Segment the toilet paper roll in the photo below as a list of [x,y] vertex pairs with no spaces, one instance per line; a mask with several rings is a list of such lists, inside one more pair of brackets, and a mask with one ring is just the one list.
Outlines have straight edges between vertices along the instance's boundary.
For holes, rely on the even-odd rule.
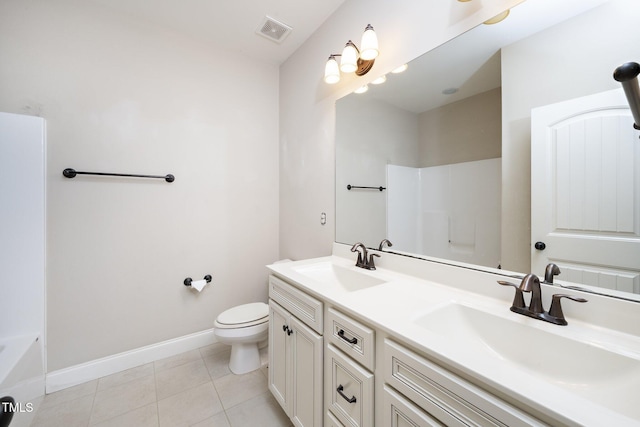
[[204,279],[200,280],[194,281],[191,282],[191,287],[199,292],[201,292],[203,288],[207,285],[208,282]]

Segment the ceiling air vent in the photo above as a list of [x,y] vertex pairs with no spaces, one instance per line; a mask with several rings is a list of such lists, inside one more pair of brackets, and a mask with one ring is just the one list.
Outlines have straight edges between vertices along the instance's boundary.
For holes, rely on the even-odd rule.
[[265,16],[264,20],[261,23],[255,32],[275,42],[280,43],[288,36],[292,29],[293,28],[268,16]]

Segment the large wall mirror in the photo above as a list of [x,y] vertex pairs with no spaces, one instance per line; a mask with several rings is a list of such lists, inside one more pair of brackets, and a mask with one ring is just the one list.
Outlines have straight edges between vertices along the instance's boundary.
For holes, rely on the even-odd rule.
[[[504,21],[493,25],[481,25],[410,62],[405,72],[387,75],[384,84],[372,85],[366,93],[348,95],[336,102],[336,242],[351,244],[360,241],[375,249],[384,237],[394,242],[389,251],[515,276],[533,272],[542,277],[541,259],[550,260],[563,267],[555,282],[640,302],[640,141],[619,83],[611,77],[615,68],[625,62],[640,62],[640,8],[631,0],[528,0],[515,7]],[[547,153],[551,161],[532,159],[532,127],[540,127],[547,109],[574,102],[614,91],[615,104],[594,133],[602,134],[612,120],[619,124],[615,143],[602,136],[597,155],[561,149]],[[589,248],[590,264],[553,252],[554,248],[567,244],[554,241],[556,234],[571,236],[584,233],[591,242],[605,237],[624,242],[625,265],[598,265],[601,255],[611,251],[610,246]],[[577,124],[578,113],[567,113],[560,130],[557,119],[546,119],[547,130],[537,133],[559,135],[574,144],[582,129],[592,129],[595,121],[591,116]],[[537,173],[549,175],[560,181],[549,198],[541,196],[533,186]],[[556,230],[536,236],[537,218],[548,214]],[[589,225],[591,216],[601,223],[612,216],[614,225]],[[555,141],[549,147],[573,146]],[[554,165],[550,170],[539,166],[546,162]],[[546,246],[544,250],[535,247],[538,240]],[[606,167],[600,159],[610,158]]]

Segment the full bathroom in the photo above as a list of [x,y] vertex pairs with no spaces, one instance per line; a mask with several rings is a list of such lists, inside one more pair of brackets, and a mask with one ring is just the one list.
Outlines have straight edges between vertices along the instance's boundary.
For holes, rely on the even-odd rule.
[[[418,425],[596,425],[604,419],[640,426],[640,415],[630,402],[640,389],[640,269],[638,243],[640,232],[640,141],[621,83],[612,77],[615,68],[638,58],[640,7],[632,0],[567,0],[561,7],[551,0],[400,1],[256,2],[232,6],[218,2],[31,0],[0,1],[0,138],[23,145],[1,146],[0,398],[12,396],[0,409],[15,408],[11,427],[57,425],[255,425],[257,416],[267,425],[385,426],[408,421]],[[553,159],[573,166],[567,176],[534,162],[535,124],[543,108],[615,91],[614,106],[627,151],[598,151],[618,175],[611,179],[584,156]],[[386,361],[408,354],[412,361],[427,361],[441,387],[489,417],[446,408],[445,394],[423,400],[386,373]],[[328,56],[338,60],[348,39],[361,48],[368,23],[376,30],[379,56],[364,75],[341,72],[337,84],[324,81]],[[528,273],[539,275],[543,311],[551,312],[552,296],[560,293],[567,326],[552,325],[510,309]],[[504,329],[502,340],[518,343],[519,335],[530,335],[543,347],[557,342],[558,359],[539,353],[529,367],[482,329],[469,329],[462,318]],[[534,233],[550,201],[535,188],[537,178],[560,175],[568,183],[555,217],[565,222],[558,231]],[[608,261],[610,249],[571,246],[557,239],[587,232],[589,242],[607,237],[624,242],[624,266]],[[282,24],[286,37],[276,42],[258,33],[265,19]],[[285,362],[294,359],[289,338],[306,360],[297,379]],[[117,394],[135,383],[146,397],[125,404]],[[538,379],[520,391],[504,377],[527,378],[532,371]],[[560,264],[560,275],[543,277],[548,263]],[[426,154],[417,146],[420,139],[437,141]],[[407,104],[434,100],[427,112]],[[594,203],[588,196],[596,186],[604,202]],[[577,350],[582,348],[584,365],[571,364]],[[579,205],[616,207],[607,209],[574,210]],[[478,342],[486,343],[498,357],[485,354]],[[52,409],[62,395],[66,409]],[[432,93],[419,95],[419,86],[430,86]],[[526,306],[533,297],[527,289],[522,292]],[[588,251],[589,262],[572,257]],[[477,359],[457,354],[465,349]],[[405,63],[405,72],[391,73]]]

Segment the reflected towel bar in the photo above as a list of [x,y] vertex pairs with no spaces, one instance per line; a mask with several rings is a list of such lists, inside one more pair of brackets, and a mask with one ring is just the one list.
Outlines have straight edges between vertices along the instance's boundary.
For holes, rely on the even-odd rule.
[[356,189],[372,189],[382,191],[386,189],[386,187],[381,187],[383,186],[378,187],[360,186],[353,186],[349,184],[348,186],[347,184],[347,190]]
[[175,178],[173,174],[168,174],[164,176],[152,175],[127,174],[111,173],[93,172],[89,172],[77,171],[71,168],[63,169],[63,175],[68,178],[73,178],[77,175],[95,175],[106,176],[129,177],[149,178],[153,178],[164,179],[168,183],[174,182]]
[[633,62],[627,62],[614,70],[613,76],[615,80],[621,83],[629,105],[634,121],[634,128],[640,130],[640,87],[638,83],[637,77],[640,72],[640,64]]

